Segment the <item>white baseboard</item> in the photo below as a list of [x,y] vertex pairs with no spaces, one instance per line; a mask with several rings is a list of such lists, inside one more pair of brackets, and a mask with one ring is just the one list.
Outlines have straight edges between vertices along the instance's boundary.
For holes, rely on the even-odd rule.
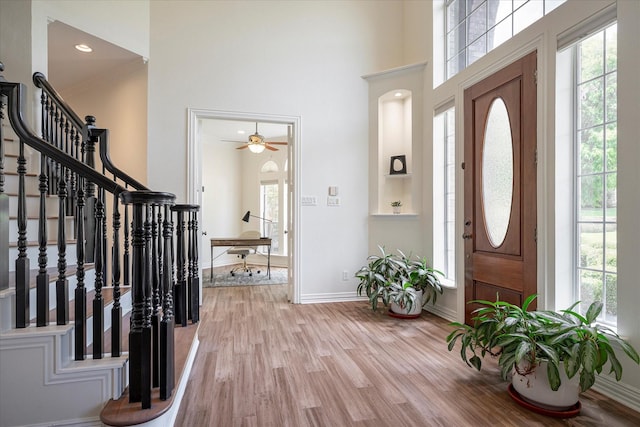
[[592,389],[638,412],[640,412],[640,390],[624,383],[615,381],[615,378],[611,378],[604,375],[596,375],[596,381]]
[[368,299],[366,297],[362,297],[357,295],[356,291],[349,291],[351,292],[328,293],[303,294],[300,298],[300,304],[323,303],[337,302],[360,301],[365,301]]
[[423,309],[427,311],[444,319],[452,322],[456,321],[457,316],[457,312],[455,310],[437,305],[433,305],[429,303]]
[[[89,417],[91,418],[74,419],[70,420],[56,421],[55,424],[56,427],[102,427],[103,425],[98,417]],[[50,421],[46,423],[32,424],[24,427],[49,427],[53,425]]]

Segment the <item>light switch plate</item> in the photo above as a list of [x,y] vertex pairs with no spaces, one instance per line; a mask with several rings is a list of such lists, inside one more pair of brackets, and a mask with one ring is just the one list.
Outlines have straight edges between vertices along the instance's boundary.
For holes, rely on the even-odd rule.
[[317,206],[317,197],[315,196],[302,196],[301,199],[301,205],[304,206]]

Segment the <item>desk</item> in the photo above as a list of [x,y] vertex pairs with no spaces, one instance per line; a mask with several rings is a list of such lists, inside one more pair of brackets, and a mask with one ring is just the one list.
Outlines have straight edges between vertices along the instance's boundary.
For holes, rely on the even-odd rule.
[[258,238],[214,238],[210,239],[211,243],[211,274],[213,273],[214,247],[234,247],[241,246],[239,247],[263,246],[267,246],[268,250],[268,255],[267,274],[269,279],[271,278],[270,273],[270,257],[271,243],[272,239],[267,237],[262,237]]

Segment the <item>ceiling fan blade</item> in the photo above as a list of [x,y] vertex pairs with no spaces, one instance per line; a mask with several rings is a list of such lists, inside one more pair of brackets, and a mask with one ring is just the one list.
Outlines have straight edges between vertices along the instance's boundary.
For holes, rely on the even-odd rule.
[[235,148],[239,150],[248,148],[248,146],[246,143],[245,145],[238,147]]
[[269,143],[265,143],[265,148],[272,151],[277,151],[280,149],[270,146]]
[[227,142],[240,143],[244,144],[248,143],[246,141],[232,140],[219,140],[222,142]]
[[269,141],[265,141],[266,143],[276,145],[288,145],[288,142],[283,142]]

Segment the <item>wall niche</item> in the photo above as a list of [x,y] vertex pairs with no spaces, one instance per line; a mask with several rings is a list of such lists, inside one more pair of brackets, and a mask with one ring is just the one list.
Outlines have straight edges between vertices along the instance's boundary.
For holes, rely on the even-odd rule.
[[[369,84],[369,122],[370,148],[369,152],[370,180],[370,198],[369,211],[371,215],[418,215],[421,204],[420,192],[422,143],[423,128],[422,123],[423,85],[425,62],[369,75],[363,77]],[[402,205],[399,213],[394,211],[392,203],[399,200]]]

